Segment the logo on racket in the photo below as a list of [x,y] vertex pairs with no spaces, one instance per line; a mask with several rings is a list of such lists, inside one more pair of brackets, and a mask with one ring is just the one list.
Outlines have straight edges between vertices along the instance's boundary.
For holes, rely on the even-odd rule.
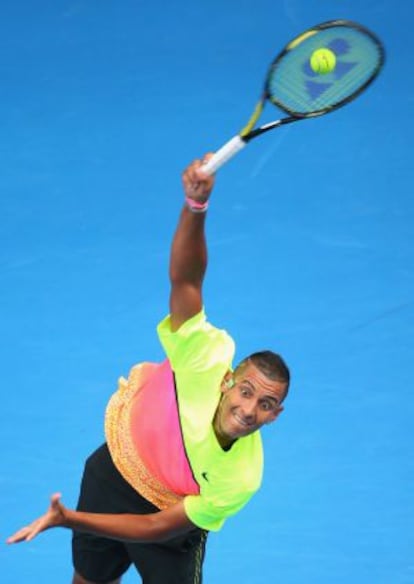
[[307,93],[312,100],[315,100],[322,96],[325,92],[332,88],[336,81],[340,80],[359,64],[356,62],[342,61],[337,57],[341,57],[350,52],[350,44],[346,39],[336,38],[326,45],[327,48],[334,52],[337,58],[335,69],[329,75],[331,81],[327,83],[326,78],[322,81],[319,74],[312,70],[309,59],[303,64],[302,69],[305,75],[312,78],[312,80],[308,79],[305,82]]

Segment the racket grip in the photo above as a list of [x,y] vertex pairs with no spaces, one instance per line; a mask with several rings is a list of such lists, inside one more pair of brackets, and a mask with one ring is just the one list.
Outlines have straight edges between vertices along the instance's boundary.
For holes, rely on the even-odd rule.
[[210,175],[214,174],[217,170],[229,160],[243,148],[246,146],[246,142],[238,135],[236,135],[220,148],[212,157],[208,162],[204,164],[201,168],[206,174]]

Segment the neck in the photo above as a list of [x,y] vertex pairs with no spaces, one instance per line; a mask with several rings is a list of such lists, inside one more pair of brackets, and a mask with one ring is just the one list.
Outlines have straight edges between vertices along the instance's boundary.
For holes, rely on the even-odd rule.
[[230,450],[232,446],[235,442],[236,440],[230,438],[226,435],[221,432],[220,433],[219,425],[217,421],[217,414],[216,414],[213,421],[213,429],[217,440],[219,444],[224,451],[226,451]]

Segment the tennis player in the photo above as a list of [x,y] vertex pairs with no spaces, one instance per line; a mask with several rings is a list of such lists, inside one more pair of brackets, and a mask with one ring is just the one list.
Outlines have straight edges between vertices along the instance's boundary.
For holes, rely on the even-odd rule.
[[133,367],[127,379],[121,377],[118,389],[108,404],[105,420],[106,443],[91,455],[86,462],[76,511],[63,507],[58,493],[52,496],[50,506],[45,514],[9,538],[9,543],[31,540],[40,532],[53,527],[65,527],[73,530],[74,584],[116,584],[133,563],[145,584],[193,584],[202,582],[202,568],[208,531],[219,531],[227,519],[242,509],[261,485],[263,459],[260,427],[275,421],[282,411],[289,384],[289,370],[281,357],[270,351],[254,352],[233,369],[234,341],[228,333],[209,323],[203,308],[202,286],[207,265],[205,219],[214,180],[200,169],[208,154],[204,159],[195,161],[182,173],[185,201],[171,247],[170,264],[170,313],[156,328],[166,359],[160,363],[145,362]]

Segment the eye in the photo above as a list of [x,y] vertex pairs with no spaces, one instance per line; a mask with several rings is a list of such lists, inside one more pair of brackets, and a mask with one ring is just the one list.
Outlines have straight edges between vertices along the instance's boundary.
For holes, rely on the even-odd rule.
[[249,386],[243,385],[241,386],[240,387],[240,393],[242,397],[250,397],[252,394],[252,390]]
[[278,404],[271,401],[264,401],[261,403],[261,407],[263,411],[268,412],[272,411],[277,409],[278,405]]

